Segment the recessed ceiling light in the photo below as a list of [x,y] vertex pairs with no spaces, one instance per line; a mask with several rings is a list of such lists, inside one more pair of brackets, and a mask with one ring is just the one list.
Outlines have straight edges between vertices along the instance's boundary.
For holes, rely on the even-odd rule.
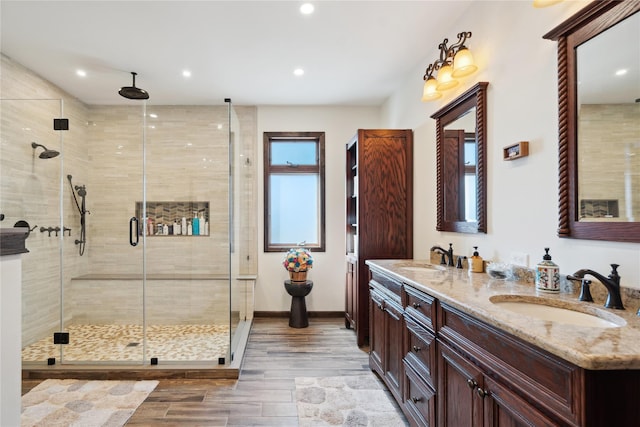
[[617,70],[615,73],[616,76],[620,76],[624,75],[629,71],[626,69],[619,69],[621,70]]
[[314,8],[313,4],[309,3],[305,3],[300,6],[300,12],[303,14],[307,15],[313,13],[314,9]]
[[86,71],[81,69],[77,69],[79,70],[76,70],[76,75],[80,77],[86,77],[87,75]]
[[296,68],[293,72],[295,76],[300,76],[304,75],[304,70],[301,68]]
[[191,77],[191,71],[187,70],[183,70],[182,74],[183,76],[183,77],[187,78]]

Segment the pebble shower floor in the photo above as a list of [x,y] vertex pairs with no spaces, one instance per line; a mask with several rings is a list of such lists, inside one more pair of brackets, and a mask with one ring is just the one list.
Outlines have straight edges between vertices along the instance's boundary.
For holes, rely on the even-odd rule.
[[[147,325],[147,359],[154,357],[161,361],[217,361],[221,357],[226,357],[229,345],[229,327],[217,325]],[[70,344],[64,346],[64,362],[83,361],[108,361],[112,362],[127,361],[141,362],[143,356],[142,325],[110,325],[69,325],[66,331],[70,333]],[[54,345],[52,335],[24,348],[22,352],[22,362],[45,362],[52,357],[59,358],[59,345]]]

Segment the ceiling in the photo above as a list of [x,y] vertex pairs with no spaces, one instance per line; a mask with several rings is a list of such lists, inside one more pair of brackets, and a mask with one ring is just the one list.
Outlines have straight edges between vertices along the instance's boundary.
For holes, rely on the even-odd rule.
[[[435,52],[444,37],[454,40],[457,32],[470,29],[451,27],[473,1],[365,1],[312,1],[316,9],[310,16],[299,13],[300,1],[90,1],[15,1],[1,0],[0,7],[2,53],[90,105],[131,103],[117,94],[121,86],[132,86],[130,71],[138,72],[136,85],[150,92],[149,102],[158,105],[217,105],[230,97],[235,105],[380,105],[407,76],[414,79],[420,88],[422,75],[411,75],[412,70],[428,66],[423,61]],[[300,67],[305,70],[304,76],[293,76],[293,70]],[[88,75],[81,78],[76,75],[76,69],[84,69]],[[181,75],[185,68],[193,73],[189,79]]]

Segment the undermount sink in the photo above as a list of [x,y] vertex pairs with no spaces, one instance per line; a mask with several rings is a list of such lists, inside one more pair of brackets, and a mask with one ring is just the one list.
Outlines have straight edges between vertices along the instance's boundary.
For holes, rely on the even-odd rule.
[[531,296],[505,295],[498,295],[490,297],[490,301],[495,305],[518,314],[556,323],[588,327],[605,328],[612,328],[626,326],[626,321],[622,318],[604,310],[595,308],[591,306],[582,306],[564,301]]
[[445,267],[428,263],[404,262],[399,262],[394,265],[395,267],[403,269],[403,270],[419,272],[439,272],[447,270]]

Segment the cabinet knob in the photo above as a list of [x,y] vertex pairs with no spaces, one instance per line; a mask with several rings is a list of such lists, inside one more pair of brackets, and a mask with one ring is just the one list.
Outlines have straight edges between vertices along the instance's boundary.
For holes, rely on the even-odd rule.
[[478,384],[477,383],[474,379],[468,379],[467,381],[467,385],[472,389],[476,388]]
[[484,399],[485,397],[489,395],[489,393],[488,391],[481,389],[483,388],[478,387],[476,391],[478,395],[479,396]]
[[421,347],[417,346],[414,345],[413,347],[413,351],[415,352],[419,352],[421,349]]
[[379,309],[383,310],[383,305],[381,304],[377,304]]
[[417,403],[421,401],[423,399],[420,397],[411,397],[411,401],[414,403]]
[[413,308],[417,308],[416,309],[420,307],[421,305],[419,303],[415,302],[413,303],[412,304]]

